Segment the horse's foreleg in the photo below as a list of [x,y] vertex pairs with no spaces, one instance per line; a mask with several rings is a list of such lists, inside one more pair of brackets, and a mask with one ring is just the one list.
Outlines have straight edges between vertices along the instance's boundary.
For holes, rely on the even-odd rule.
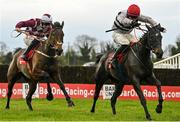
[[48,92],[46,97],[48,101],[49,99],[49,101],[53,100],[53,96],[51,88],[49,81],[47,81],[47,90]]
[[163,98],[161,88],[161,82],[157,79],[156,78],[154,74],[153,73],[152,77],[150,77],[146,80],[149,80],[151,82],[155,82],[156,84],[157,89],[158,93],[158,97],[160,97],[158,99],[159,103],[156,108],[156,112],[159,113],[163,112],[162,111]]
[[37,76],[38,77],[43,79],[43,81],[47,82],[47,90],[48,92],[46,96],[47,100],[51,101],[52,99],[53,101],[53,96],[50,84],[50,80],[52,80],[48,72],[38,69],[34,69],[32,73],[33,75],[34,80]]
[[140,87],[140,79],[135,76],[134,76],[132,80],[133,82],[133,86],[135,90],[138,95],[139,98],[141,102],[142,107],[143,106],[146,116],[146,117],[148,120],[152,120],[147,108],[146,100]]
[[115,85],[115,90],[112,97],[111,98],[111,105],[113,114],[116,114],[115,104],[116,104],[117,99],[122,92],[124,85],[124,83],[120,82],[116,84]]
[[33,95],[35,91],[37,86],[37,82],[33,81],[29,81],[29,89],[28,93],[26,97],[26,102],[29,108],[29,110],[33,110],[31,103],[32,99],[32,95]]
[[74,102],[73,102],[65,89],[64,83],[62,81],[58,73],[54,73],[57,75],[51,75],[52,79],[55,81],[56,81],[60,88],[63,92],[64,94],[69,107],[71,107],[75,106]]
[[63,83],[61,79],[57,81],[58,84],[63,92],[65,96],[69,107],[71,107],[75,106],[74,102],[73,102],[65,89],[64,83]]

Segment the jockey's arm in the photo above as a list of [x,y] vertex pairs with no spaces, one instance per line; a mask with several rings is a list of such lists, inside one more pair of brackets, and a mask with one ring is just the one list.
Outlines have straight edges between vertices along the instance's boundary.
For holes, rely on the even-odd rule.
[[153,27],[157,25],[158,25],[158,23],[150,17],[148,16],[140,15],[138,18],[139,21],[144,22],[149,24]]
[[[16,24],[15,28],[29,27],[33,27],[36,26],[36,21],[33,19],[29,19],[31,20],[24,21],[20,21],[20,22]],[[18,31],[20,29],[15,29]]]
[[[153,27],[157,26],[159,24],[157,22],[150,17],[142,15],[141,14],[138,18],[139,21],[143,22],[148,23]],[[164,33],[166,32],[166,28],[162,27],[160,27],[160,31]]]
[[[20,22],[16,24],[15,29],[17,32],[22,32],[21,28],[26,27],[33,27],[37,24],[36,23],[34,19],[29,19],[31,20],[24,21],[20,21]],[[30,36],[31,32],[23,32],[24,34],[28,36],[29,34]]]

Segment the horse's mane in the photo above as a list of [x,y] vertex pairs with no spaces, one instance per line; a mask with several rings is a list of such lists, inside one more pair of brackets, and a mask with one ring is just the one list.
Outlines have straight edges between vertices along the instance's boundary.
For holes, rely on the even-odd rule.
[[[148,35],[148,31],[146,32],[139,38],[139,42],[142,42],[140,43],[144,42]],[[141,47],[142,46],[137,43],[132,47],[135,52],[139,52],[138,51]]]
[[144,33],[139,39],[140,42],[144,41],[144,39],[146,39],[148,32],[148,31]]

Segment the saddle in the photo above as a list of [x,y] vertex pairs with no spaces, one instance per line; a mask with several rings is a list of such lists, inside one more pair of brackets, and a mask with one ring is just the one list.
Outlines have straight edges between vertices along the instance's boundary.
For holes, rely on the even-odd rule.
[[[126,60],[129,48],[125,48],[127,49],[123,50],[123,52],[120,52],[116,55],[115,59],[116,58],[118,64],[124,64],[125,60]],[[113,52],[109,54],[108,57],[107,61],[109,66],[108,66],[109,68],[109,70],[112,66],[109,65],[111,65],[113,56],[115,52]]]
[[[40,46],[36,46],[36,47],[30,50],[28,54],[26,54],[28,59],[26,62],[28,63],[32,58],[35,52],[35,50]],[[20,61],[20,64],[23,64],[26,63],[21,60]],[[22,55],[25,50],[22,50],[20,55]]]
[[[127,58],[127,56],[128,52],[124,53],[126,54],[121,53],[117,54],[116,59],[116,65],[114,66],[113,67],[111,63],[110,65],[110,62],[112,59],[114,52],[113,52],[109,54],[107,59],[106,62],[107,67],[106,68],[107,71],[114,72],[115,75],[116,73],[115,77],[116,75],[116,78],[120,79],[125,82],[128,82],[127,73],[125,68],[124,65],[123,65]],[[108,66],[111,65],[111,67]]]

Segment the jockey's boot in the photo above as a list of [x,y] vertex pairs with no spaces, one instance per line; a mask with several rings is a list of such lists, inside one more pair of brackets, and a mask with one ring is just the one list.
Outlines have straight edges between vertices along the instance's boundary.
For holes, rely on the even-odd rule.
[[30,51],[34,49],[40,42],[37,40],[33,40],[26,50],[24,51],[20,59],[20,63],[22,64],[26,64],[26,63],[29,59],[29,55],[28,55]]
[[119,81],[126,83],[124,82],[128,82],[128,79],[125,68],[123,64],[118,64],[117,67],[117,72],[118,78],[121,80]]
[[112,66],[109,66],[115,68],[117,65],[118,64],[117,60],[117,56],[120,52],[122,56],[123,55],[127,52],[125,51],[128,47],[128,45],[122,45],[117,49],[116,50],[111,60],[110,65]]

